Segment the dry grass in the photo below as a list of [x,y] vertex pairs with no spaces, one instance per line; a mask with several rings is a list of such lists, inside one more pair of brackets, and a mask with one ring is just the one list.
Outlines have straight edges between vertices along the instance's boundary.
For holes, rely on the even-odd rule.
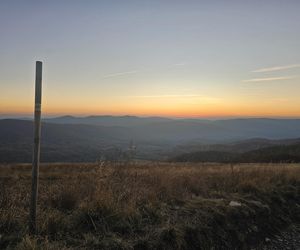
[[[235,247],[241,249],[256,243],[256,239],[265,235],[299,218],[300,165],[232,165],[209,164],[141,163],[136,165],[120,166],[99,166],[95,164],[60,164],[42,165],[40,171],[39,202],[38,215],[39,235],[35,237],[29,236],[27,231],[28,207],[29,202],[31,165],[0,165],[0,248],[35,249],[178,249],[231,249]],[[233,200],[241,203],[242,207],[230,207],[229,202]]]

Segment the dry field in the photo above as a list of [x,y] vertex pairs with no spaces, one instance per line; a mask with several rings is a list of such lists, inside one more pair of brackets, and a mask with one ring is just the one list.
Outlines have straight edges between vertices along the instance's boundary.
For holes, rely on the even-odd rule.
[[56,164],[42,165],[40,171],[39,201],[38,208],[38,236],[29,236],[27,226],[29,208],[31,165],[0,165],[0,249],[247,249],[253,247],[266,237],[282,229],[293,222],[298,222],[300,218],[300,165],[292,164],[243,164],[237,165],[207,164],[139,163],[127,165],[117,164],[113,165],[83,164]]

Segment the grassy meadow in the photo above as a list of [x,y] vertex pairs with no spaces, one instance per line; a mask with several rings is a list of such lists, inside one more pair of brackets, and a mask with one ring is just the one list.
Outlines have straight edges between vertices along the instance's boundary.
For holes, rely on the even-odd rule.
[[28,219],[31,182],[31,165],[0,165],[0,249],[248,249],[255,247],[262,239],[300,219],[300,164],[208,164],[186,163],[149,163],[121,164],[45,164],[40,167],[38,214],[38,235],[33,236],[28,233]]

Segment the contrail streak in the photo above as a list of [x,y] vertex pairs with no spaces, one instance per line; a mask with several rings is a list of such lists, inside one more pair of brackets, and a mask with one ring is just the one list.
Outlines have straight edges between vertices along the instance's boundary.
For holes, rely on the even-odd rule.
[[283,77],[277,77],[261,78],[257,78],[246,80],[241,81],[243,82],[259,82],[272,81],[287,80],[294,79],[298,76],[287,76]]
[[279,66],[266,68],[258,69],[251,72],[258,73],[270,72],[277,71],[291,69],[296,68],[300,68],[300,64],[293,64],[291,65]]

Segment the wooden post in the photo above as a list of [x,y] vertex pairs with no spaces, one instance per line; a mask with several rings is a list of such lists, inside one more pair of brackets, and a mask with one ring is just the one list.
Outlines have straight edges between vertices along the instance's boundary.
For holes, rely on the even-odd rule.
[[42,61],[36,61],[36,67],[35,90],[35,99],[34,122],[34,143],[33,152],[32,175],[32,188],[31,199],[30,210],[29,229],[31,233],[36,234],[36,210],[37,206],[38,188],[39,167],[40,155],[40,147],[41,125],[41,105],[42,83]]

